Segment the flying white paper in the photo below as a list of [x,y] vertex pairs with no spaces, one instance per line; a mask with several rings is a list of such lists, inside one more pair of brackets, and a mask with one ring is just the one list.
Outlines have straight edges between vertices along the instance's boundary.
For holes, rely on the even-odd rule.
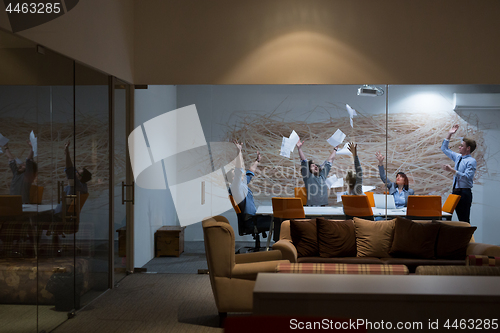
[[354,118],[357,114],[355,110],[356,109],[354,109],[347,104],[346,103],[346,107],[349,114],[350,120],[350,124],[353,129],[353,116]]
[[344,182],[342,178],[336,178],[338,177],[334,174],[326,179],[326,184],[331,188],[343,187],[344,186]]
[[290,158],[290,154],[294,149],[298,141],[299,141],[299,137],[297,133],[293,130],[292,129],[292,133],[291,133],[289,138],[283,137],[282,143],[281,146],[280,155],[285,157]]
[[337,156],[340,155],[352,156],[352,153],[348,150],[347,145],[346,143],[343,148],[339,149],[336,153]]
[[341,144],[345,138],[346,136],[340,129],[336,129],[338,130],[326,141],[332,146],[335,147]]
[[367,192],[375,189],[377,187],[375,186],[368,186],[362,185],[362,190],[363,192]]
[[1,134],[0,135],[0,153],[4,153],[3,152],[1,148],[2,147],[6,145],[9,141],[9,139],[8,139]]
[[347,194],[347,192],[338,192],[336,193],[337,197],[337,203],[342,201],[341,196]]
[[30,140],[32,148],[34,153],[34,157],[38,156],[37,155],[37,139],[33,131],[31,131],[30,136]]

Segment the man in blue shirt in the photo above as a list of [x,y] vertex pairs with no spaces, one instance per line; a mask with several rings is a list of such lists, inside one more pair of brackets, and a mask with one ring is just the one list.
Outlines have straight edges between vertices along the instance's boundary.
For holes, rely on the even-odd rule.
[[449,142],[453,134],[457,132],[459,125],[454,125],[449,131],[447,136],[442,143],[441,150],[451,159],[455,162],[454,168],[448,164],[443,166],[443,169],[454,174],[453,180],[453,193],[461,196],[460,200],[455,210],[460,221],[464,221],[470,223],[470,211],[472,200],[472,194],[471,190],[473,185],[473,180],[477,165],[476,161],[470,154],[476,149],[476,143],[474,140],[464,137],[458,149],[458,153],[454,152],[449,149]]

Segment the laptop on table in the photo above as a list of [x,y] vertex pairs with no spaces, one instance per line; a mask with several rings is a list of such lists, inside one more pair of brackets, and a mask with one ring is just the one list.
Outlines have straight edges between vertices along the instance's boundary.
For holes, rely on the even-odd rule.
[[[375,206],[376,208],[385,209],[396,209],[396,207],[393,195],[377,194],[373,194],[374,198]],[[387,203],[387,208],[386,206]]]

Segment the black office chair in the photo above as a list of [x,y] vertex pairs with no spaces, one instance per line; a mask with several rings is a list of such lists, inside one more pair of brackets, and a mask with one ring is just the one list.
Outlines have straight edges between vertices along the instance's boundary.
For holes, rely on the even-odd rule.
[[255,247],[246,247],[238,249],[235,253],[250,252],[254,252],[263,251],[267,249],[265,247],[261,247],[260,238],[261,233],[263,238],[267,238],[267,232],[270,228],[272,220],[272,217],[250,215],[242,213],[240,207],[236,203],[232,195],[229,195],[229,198],[234,209],[236,213],[238,221],[238,234],[241,236],[248,235],[252,235],[255,240]]

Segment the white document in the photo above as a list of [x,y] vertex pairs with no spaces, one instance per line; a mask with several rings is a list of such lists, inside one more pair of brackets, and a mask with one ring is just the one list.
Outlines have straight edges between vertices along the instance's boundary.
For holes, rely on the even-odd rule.
[[280,155],[285,157],[290,158],[290,155],[293,151],[296,145],[299,140],[299,137],[297,133],[293,130],[292,129],[292,133],[291,133],[289,138],[283,137],[282,143],[281,146]]
[[8,139],[1,134],[0,135],[0,153],[4,153],[3,152],[1,148],[2,147],[6,145],[9,141],[9,139]]
[[364,192],[368,192],[373,190],[377,187],[375,186],[368,186],[362,185],[362,191]]
[[37,155],[37,139],[33,131],[31,131],[30,136],[30,140],[32,148],[34,153],[34,157],[38,156]]
[[338,192],[336,193],[337,197],[337,203],[340,202],[342,202],[342,195],[346,195],[348,193],[346,192]]
[[337,156],[340,155],[352,156],[352,154],[347,147],[347,143],[343,148],[339,149],[336,153]]
[[356,109],[354,109],[347,104],[346,103],[346,107],[349,114],[350,120],[350,124],[353,129],[353,116],[354,118],[357,114],[355,110]]
[[337,129],[337,130],[327,141],[331,146],[336,147],[341,144],[344,140],[346,136],[340,129]]
[[332,176],[327,178],[326,180],[326,184],[327,184],[329,188],[333,188],[342,187],[344,186],[344,182],[342,178],[337,178],[336,174]]

